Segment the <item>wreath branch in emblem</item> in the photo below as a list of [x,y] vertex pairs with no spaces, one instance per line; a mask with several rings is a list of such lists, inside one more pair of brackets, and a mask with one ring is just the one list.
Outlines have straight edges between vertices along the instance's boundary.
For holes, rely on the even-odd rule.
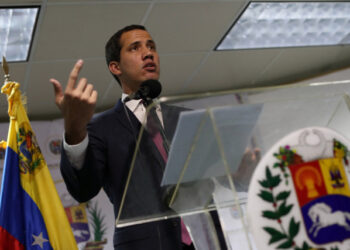
[[102,241],[105,234],[106,234],[107,228],[104,222],[105,221],[105,217],[106,216],[102,215],[101,210],[98,209],[97,202],[94,205],[92,204],[88,206],[88,211],[90,215],[90,219],[92,220],[92,226],[94,230],[94,238],[95,242],[97,242]]
[[335,157],[338,158],[342,158],[348,170],[349,170],[349,162],[347,158],[349,155],[350,157],[350,153],[346,146],[339,141],[335,139],[333,139],[333,152]]
[[299,227],[300,223],[295,222],[294,218],[290,219],[288,231],[285,229],[282,223],[282,217],[287,215],[291,210],[294,204],[287,205],[287,199],[290,195],[290,191],[284,191],[280,192],[276,195],[274,195],[274,188],[280,184],[281,180],[280,175],[273,175],[268,167],[266,167],[265,175],[265,179],[258,181],[263,188],[258,195],[260,197],[265,201],[272,204],[273,210],[264,210],[262,216],[268,219],[276,220],[279,225],[278,229],[271,227],[266,227],[262,228],[270,235],[269,245],[277,242],[282,241],[277,247],[279,249],[284,249],[289,248],[295,246],[294,238],[299,231]]
[[279,225],[279,228],[267,227],[262,228],[270,235],[269,245],[275,243],[280,242],[276,249],[285,249],[293,247],[296,249],[306,250],[310,248],[305,241],[302,248],[297,246],[294,240],[299,231],[300,223],[295,221],[294,217],[290,218],[288,230],[283,227],[282,221],[282,217],[286,216],[290,212],[293,207],[293,204],[287,204],[287,200],[290,195],[291,191],[282,191],[274,195],[274,189],[280,184],[281,180],[280,175],[272,175],[272,173],[267,165],[265,173],[265,179],[258,182],[263,187],[258,195],[265,201],[272,204],[273,210],[263,210],[263,217],[269,219],[276,220]]
[[295,150],[291,149],[289,145],[284,146],[286,147],[280,147],[278,153],[274,153],[275,159],[276,157],[279,161],[280,162],[276,162],[273,166],[275,168],[279,168],[282,172],[283,175],[285,179],[285,184],[288,185],[288,179],[289,175],[286,170],[286,169],[289,165],[303,163],[303,161],[302,157],[298,154],[297,154]]

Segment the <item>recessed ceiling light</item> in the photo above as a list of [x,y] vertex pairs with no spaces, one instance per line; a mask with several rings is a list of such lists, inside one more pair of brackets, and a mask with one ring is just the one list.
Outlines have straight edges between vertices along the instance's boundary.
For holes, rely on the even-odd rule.
[[12,7],[0,8],[0,57],[5,56],[8,62],[23,61],[27,61],[28,58],[35,25],[39,11],[39,7],[35,6],[35,7]]
[[350,44],[350,2],[250,2],[245,10],[217,46],[216,50],[248,49],[261,48],[286,47],[313,46]]

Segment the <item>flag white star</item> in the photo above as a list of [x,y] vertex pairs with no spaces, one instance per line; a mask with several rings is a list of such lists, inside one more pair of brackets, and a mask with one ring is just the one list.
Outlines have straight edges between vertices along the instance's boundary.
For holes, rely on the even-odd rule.
[[44,242],[48,242],[48,240],[43,238],[42,232],[37,236],[33,234],[34,235],[32,235],[34,239],[34,243],[33,241],[32,246],[38,245],[42,248],[40,249],[43,249],[43,244]]

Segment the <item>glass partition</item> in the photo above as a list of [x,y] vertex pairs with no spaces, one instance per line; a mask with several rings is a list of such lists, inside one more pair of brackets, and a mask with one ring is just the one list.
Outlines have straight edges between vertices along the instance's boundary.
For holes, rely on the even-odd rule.
[[251,176],[260,159],[274,143],[289,133],[298,129],[311,126],[319,126],[332,128],[350,139],[350,128],[349,98],[347,94],[350,88],[349,82],[333,83],[324,84],[294,85],[275,88],[267,88],[165,98],[158,100],[147,107],[147,113],[135,144],[134,155],[128,175],[125,179],[125,189],[116,223],[116,227],[121,227],[176,217],[180,216],[188,227],[197,249],[220,249],[220,240],[217,236],[217,228],[215,217],[217,211],[227,246],[232,249],[255,249],[246,218],[246,208],[247,194]]

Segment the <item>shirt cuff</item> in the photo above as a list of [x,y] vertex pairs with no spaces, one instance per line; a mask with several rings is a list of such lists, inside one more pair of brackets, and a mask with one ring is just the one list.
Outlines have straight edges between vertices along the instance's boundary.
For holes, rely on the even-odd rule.
[[66,154],[69,161],[75,169],[80,170],[83,166],[84,161],[89,140],[87,135],[82,142],[79,143],[74,145],[70,145],[66,142],[65,137],[64,135],[63,137],[63,150],[64,148]]

